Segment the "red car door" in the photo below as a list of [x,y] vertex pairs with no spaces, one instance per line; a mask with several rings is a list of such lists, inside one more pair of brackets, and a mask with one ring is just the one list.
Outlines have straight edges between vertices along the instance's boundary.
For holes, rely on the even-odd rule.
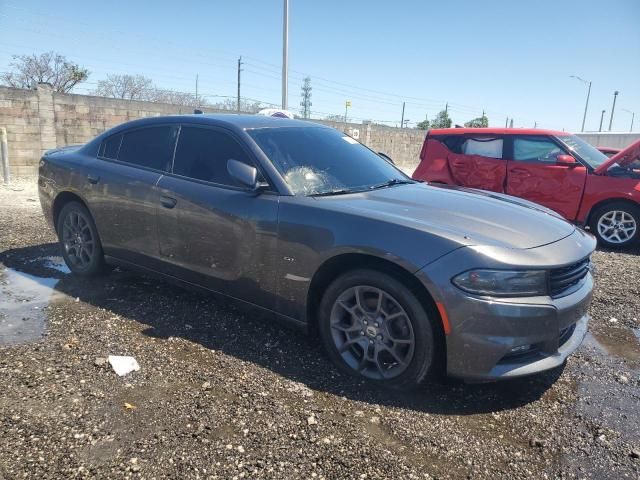
[[505,193],[532,201],[547,207],[559,213],[567,219],[572,220],[576,218],[586,182],[587,172],[586,168],[580,163],[571,163],[568,152],[550,137],[540,136],[513,136],[508,148],[507,177]]
[[452,178],[457,185],[503,193],[506,175],[506,162],[503,158],[503,149],[504,139],[493,136],[491,137],[466,137],[460,146],[460,153],[448,153],[448,163]]

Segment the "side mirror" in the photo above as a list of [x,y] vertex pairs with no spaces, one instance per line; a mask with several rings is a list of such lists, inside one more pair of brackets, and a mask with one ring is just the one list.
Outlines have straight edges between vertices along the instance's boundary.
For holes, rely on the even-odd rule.
[[385,154],[386,153],[381,152],[377,152],[379,156],[380,156],[384,159],[390,163],[395,165],[395,163],[392,158]]
[[256,168],[234,159],[229,159],[227,162],[227,170],[230,176],[243,185],[253,190],[260,190],[266,187],[266,183],[258,181],[258,172]]
[[558,155],[556,158],[556,163],[562,165],[577,165],[577,160],[571,155],[564,154],[562,155]]

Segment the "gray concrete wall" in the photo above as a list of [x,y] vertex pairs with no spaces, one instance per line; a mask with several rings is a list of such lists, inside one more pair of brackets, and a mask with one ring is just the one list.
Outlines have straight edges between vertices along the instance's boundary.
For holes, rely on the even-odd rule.
[[[44,151],[64,145],[84,143],[111,127],[130,120],[145,117],[185,113],[192,113],[192,107],[81,95],[56,93],[47,85],[39,85],[36,90],[24,90],[0,86],[0,125],[7,127],[11,170],[14,175],[30,175],[36,173],[38,161]],[[412,170],[415,166],[425,133],[421,130],[396,128],[367,124],[319,121],[355,136],[375,151],[381,151],[392,157],[396,163],[407,170]],[[219,112],[214,109],[202,108],[203,112]]]
[[593,133],[579,133],[577,135],[589,143],[595,146],[601,147],[620,148],[620,149],[625,148],[640,139],[640,132],[636,133],[599,132]]

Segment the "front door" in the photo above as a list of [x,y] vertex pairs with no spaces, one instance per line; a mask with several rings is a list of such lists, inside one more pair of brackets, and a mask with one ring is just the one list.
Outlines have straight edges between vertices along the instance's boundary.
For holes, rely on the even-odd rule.
[[160,200],[158,212],[158,224],[160,251],[170,273],[177,277],[222,293],[269,308],[274,307],[277,280],[276,265],[278,206],[278,195],[273,192],[255,193],[231,178],[227,170],[227,160],[233,159],[252,165],[256,165],[250,155],[232,135],[224,130],[190,125],[181,127],[172,173],[162,177],[158,184]]
[[532,201],[554,210],[569,220],[574,220],[577,214],[586,181],[587,173],[586,167],[578,163],[573,165],[561,164],[557,162],[557,156],[570,154],[551,138],[543,136],[514,136],[509,149],[509,159],[507,163],[507,187],[505,193]]

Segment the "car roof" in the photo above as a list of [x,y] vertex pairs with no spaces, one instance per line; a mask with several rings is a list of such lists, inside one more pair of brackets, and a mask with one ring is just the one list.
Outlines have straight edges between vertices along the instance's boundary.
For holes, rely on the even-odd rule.
[[166,123],[184,123],[205,124],[229,127],[239,129],[270,128],[287,127],[304,127],[315,126],[327,128],[323,125],[307,121],[271,117],[267,116],[246,114],[224,113],[218,113],[214,114],[185,114],[150,117],[139,119],[124,123],[115,128],[113,131],[130,128]]
[[571,133],[565,132],[551,130],[524,128],[444,128],[442,129],[431,129],[428,134],[431,135],[510,135],[533,135],[552,136],[567,135]]

